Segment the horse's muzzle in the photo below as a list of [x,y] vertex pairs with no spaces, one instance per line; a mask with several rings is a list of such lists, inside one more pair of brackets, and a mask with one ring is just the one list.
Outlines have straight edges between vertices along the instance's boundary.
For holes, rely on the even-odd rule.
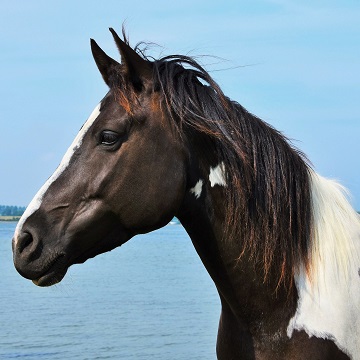
[[32,281],[39,286],[49,286],[60,282],[65,275],[68,268],[65,253],[56,251],[48,252],[44,251],[43,246],[39,240],[28,231],[19,233],[17,239],[14,238],[12,242],[14,264],[17,271],[24,277]]

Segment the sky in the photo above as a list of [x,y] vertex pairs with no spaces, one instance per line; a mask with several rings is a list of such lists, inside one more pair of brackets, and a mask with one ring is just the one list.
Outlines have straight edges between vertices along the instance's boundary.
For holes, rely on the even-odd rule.
[[352,204],[360,211],[360,1],[348,0],[262,0],[206,1],[186,0],[175,2],[164,0],[103,1],[65,0],[54,2],[46,0],[0,0],[0,191],[0,204],[26,206],[41,186],[56,168],[66,150],[93,109],[107,91],[91,55],[89,39],[93,37],[109,55],[115,58],[119,57],[108,28],[113,27],[120,33],[124,20],[132,46],[141,41],[156,43],[149,52],[155,57],[173,54],[184,54],[195,56],[209,71],[227,95],[292,139],[294,145],[304,152],[321,175],[338,180],[350,190]]

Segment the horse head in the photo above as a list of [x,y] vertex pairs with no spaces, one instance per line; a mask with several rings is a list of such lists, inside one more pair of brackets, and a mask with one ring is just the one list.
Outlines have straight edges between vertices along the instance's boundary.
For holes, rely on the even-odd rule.
[[81,263],[92,257],[120,246],[136,234],[150,231],[165,225],[174,215],[180,204],[185,186],[184,172],[185,152],[178,134],[165,119],[166,115],[160,107],[161,99],[152,82],[152,63],[143,58],[110,28],[121,55],[120,64],[102,51],[95,41],[91,39],[91,49],[98,68],[105,82],[109,87],[109,91],[83,126],[65,155],[60,165],[32,200],[17,227],[13,241],[14,263],[19,273],[41,287],[60,282],[69,267],[75,263]]
[[111,29],[121,56],[121,64],[107,56],[92,39],[91,46],[95,61],[109,90],[82,128],[57,169],[33,199],[18,224],[13,240],[14,262],[19,273],[42,287],[60,282],[69,267],[121,245],[137,234],[151,231],[164,225],[175,215],[180,219],[217,288],[221,299],[222,311],[218,335],[217,353],[219,359],[241,358],[254,359],[335,359],[360,358],[360,322],[358,318],[360,238],[360,223],[358,215],[348,202],[341,186],[316,174],[309,166],[302,153],[295,149],[282,134],[224,95],[208,73],[195,61],[187,56],[175,55],[151,62],[136,52]]

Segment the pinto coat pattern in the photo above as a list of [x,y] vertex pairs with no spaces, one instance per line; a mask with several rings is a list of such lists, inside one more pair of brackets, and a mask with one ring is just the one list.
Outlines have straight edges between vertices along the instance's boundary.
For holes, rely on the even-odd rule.
[[131,48],[125,36],[122,41],[114,30],[110,29],[121,56],[121,63],[111,58],[91,39],[91,47],[95,61],[109,91],[80,131],[58,168],[33,199],[17,226],[13,240],[14,265],[20,274],[40,286],[49,286],[61,281],[70,266],[120,246],[137,234],[148,232],[163,226],[176,215],[190,236],[195,248],[218,290],[222,306],[217,343],[217,359],[280,360],[318,359],[323,360],[360,359],[360,324],[359,313],[360,285],[360,219],[348,202],[343,188],[335,182],[322,178],[311,169],[302,153],[293,147],[282,134],[225,96],[213,79],[194,59],[181,55],[169,56],[153,61],[146,58],[140,50]]

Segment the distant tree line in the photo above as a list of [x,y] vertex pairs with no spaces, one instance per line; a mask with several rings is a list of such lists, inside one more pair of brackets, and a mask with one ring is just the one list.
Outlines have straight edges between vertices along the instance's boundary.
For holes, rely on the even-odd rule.
[[14,206],[0,205],[0,216],[20,216],[24,213],[25,209],[25,207]]

